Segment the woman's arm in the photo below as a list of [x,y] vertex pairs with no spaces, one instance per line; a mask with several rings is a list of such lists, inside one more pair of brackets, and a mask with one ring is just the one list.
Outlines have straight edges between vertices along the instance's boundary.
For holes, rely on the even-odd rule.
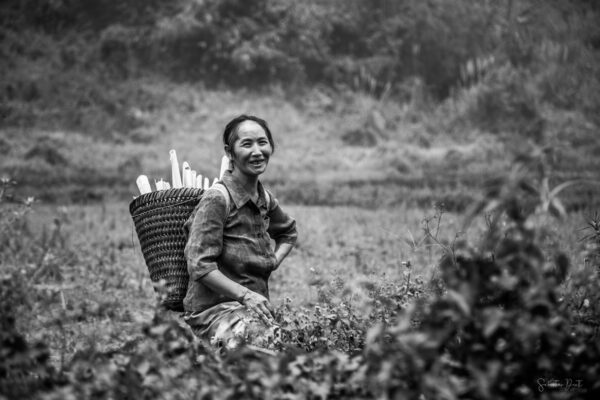
[[201,280],[203,284],[215,292],[232,299],[240,302],[241,303],[247,289],[247,288],[225,276],[220,270],[214,270],[205,275]]
[[214,291],[239,302],[257,314],[265,323],[270,323],[274,318],[272,306],[264,296],[252,291],[227,277],[220,270],[213,270],[204,276],[201,281],[205,285]]
[[290,253],[294,246],[294,244],[285,242],[281,242],[276,244],[275,250],[275,254],[276,260],[277,260],[275,269],[277,269],[281,263],[287,256]]
[[204,194],[194,212],[193,217],[186,222],[185,227],[188,232],[188,237],[184,252],[186,258],[188,271],[191,280],[195,281],[199,281],[210,272],[218,269],[217,260],[221,253],[223,244],[223,237],[224,221],[226,217],[227,209],[226,201],[222,194],[216,190],[208,190]]
[[296,221],[282,210],[277,200],[269,193],[271,200],[271,204],[269,208],[269,226],[267,230],[270,236],[275,242],[275,254],[277,261],[277,268],[280,264],[290,252],[294,246],[297,240],[297,236]]

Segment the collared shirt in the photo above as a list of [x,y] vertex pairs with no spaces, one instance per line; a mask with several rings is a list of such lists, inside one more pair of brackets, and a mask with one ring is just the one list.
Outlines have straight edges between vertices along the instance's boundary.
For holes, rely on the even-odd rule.
[[230,172],[226,172],[221,181],[229,193],[230,199],[228,216],[226,199],[220,191],[215,189],[205,191],[198,205],[184,226],[189,233],[185,252],[190,278],[184,304],[184,310],[195,312],[205,310],[213,306],[231,299],[213,291],[202,283],[202,278],[211,271],[219,269],[226,276],[249,289],[269,298],[268,281],[271,272],[276,266],[276,259],[271,242],[271,238],[277,243],[295,243],[297,236],[295,220],[282,211],[276,199],[269,193],[270,200],[268,209],[262,183],[258,183],[258,197],[256,204],[241,184],[234,179]]

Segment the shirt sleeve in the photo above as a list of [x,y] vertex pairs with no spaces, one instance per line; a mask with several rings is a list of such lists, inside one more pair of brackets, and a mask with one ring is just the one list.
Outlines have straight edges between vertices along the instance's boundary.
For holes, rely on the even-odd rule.
[[186,222],[185,226],[188,231],[188,238],[184,252],[187,262],[188,272],[191,280],[198,281],[210,272],[217,269],[217,259],[221,254],[223,243],[223,237],[224,221],[227,207],[225,199],[221,193],[216,190],[207,190],[203,195],[191,218]]
[[286,243],[295,244],[297,240],[297,236],[296,221],[282,210],[276,198],[269,192],[269,194],[271,200],[268,215],[270,219],[267,231],[272,239],[274,239],[276,243]]

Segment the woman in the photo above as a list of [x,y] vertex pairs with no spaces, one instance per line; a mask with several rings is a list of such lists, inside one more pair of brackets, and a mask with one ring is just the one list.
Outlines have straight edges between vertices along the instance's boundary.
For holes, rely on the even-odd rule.
[[[265,171],[274,148],[272,135],[265,121],[253,116],[241,115],[227,124],[223,134],[224,149],[231,162],[230,170],[225,173],[221,181],[205,192],[196,209],[186,224],[189,234],[185,251],[190,279],[184,303],[184,318],[197,336],[209,340],[212,345],[232,349],[245,342],[265,347],[269,346],[275,338],[277,329],[273,316],[273,309],[269,301],[268,279],[272,271],[278,268],[295,244],[297,236],[295,220],[282,211],[276,199],[264,189],[258,178]],[[275,249],[271,244],[271,239],[275,240]]]

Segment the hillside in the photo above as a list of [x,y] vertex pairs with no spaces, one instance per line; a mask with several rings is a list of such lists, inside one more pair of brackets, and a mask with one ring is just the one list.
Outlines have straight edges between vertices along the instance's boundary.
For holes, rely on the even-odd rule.
[[[19,197],[34,195],[44,200],[86,202],[109,198],[127,199],[136,192],[133,182],[140,172],[155,178],[168,178],[168,150],[173,148],[195,168],[214,177],[221,152],[220,133],[227,120],[243,112],[264,116],[273,128],[278,148],[265,179],[285,201],[303,204],[354,205],[374,207],[407,203],[426,206],[443,201],[449,208],[462,209],[481,192],[482,185],[490,178],[504,174],[519,155],[543,154],[551,186],[572,178],[598,178],[599,80],[599,30],[593,22],[599,11],[593,2],[548,2],[536,9],[526,0],[477,7],[463,0],[449,9],[439,0],[425,6],[410,2],[402,7],[380,0],[367,12],[365,2],[311,1],[299,6],[287,1],[252,1],[254,8],[241,6],[242,1],[206,1],[146,2],[142,9],[136,1],[95,0],[84,6],[74,2],[4,2],[2,6],[1,114],[0,172],[19,182]],[[573,208],[596,207],[600,193],[596,184],[571,186],[567,203]]]

